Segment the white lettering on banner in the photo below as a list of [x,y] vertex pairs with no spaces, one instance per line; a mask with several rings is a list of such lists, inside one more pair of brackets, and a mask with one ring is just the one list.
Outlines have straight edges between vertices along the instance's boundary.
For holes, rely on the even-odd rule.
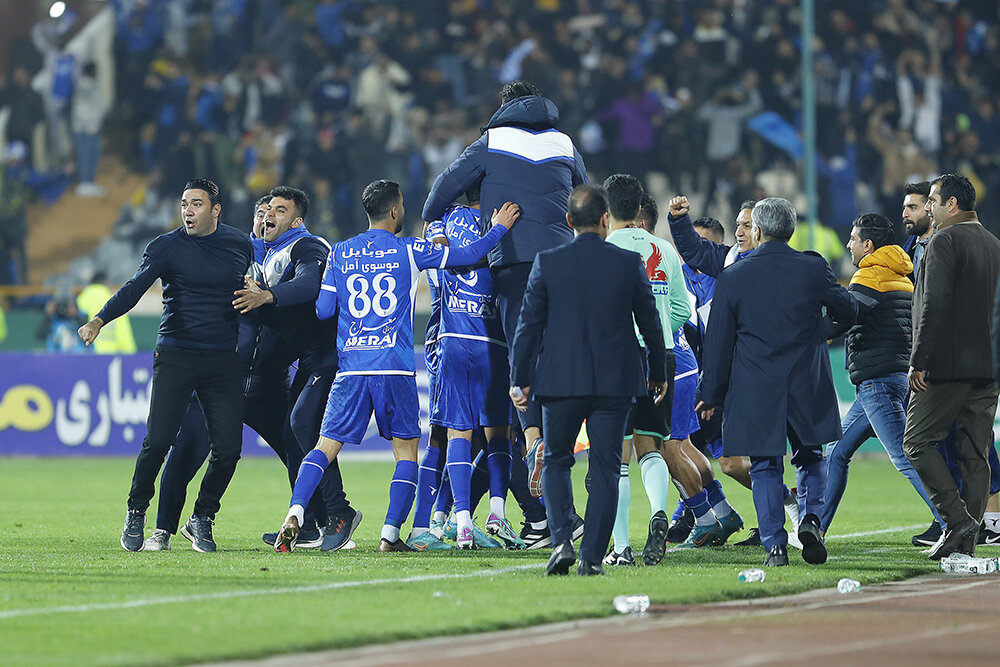
[[[151,381],[148,369],[140,368],[133,371],[133,380],[147,385],[131,393],[123,388],[123,365],[121,357],[116,357],[107,364],[108,391],[92,396],[91,386],[84,380],[78,380],[74,385],[68,401],[61,399],[57,400],[55,424],[57,436],[60,442],[68,446],[78,446],[84,442],[93,447],[104,447],[110,442],[113,424],[123,426],[122,437],[126,442],[132,442],[136,436],[133,425],[145,423],[148,412]],[[94,408],[97,414],[96,426],[93,417]],[[96,397],[96,405],[91,404]]]
[[[122,359],[116,356],[108,366],[108,392],[110,399],[110,410],[111,420],[116,424],[120,425],[144,423],[148,413],[151,385],[146,388],[145,392],[138,390],[132,393],[123,390],[122,373]],[[136,381],[143,382],[148,375],[147,369],[141,369],[141,373],[137,371],[133,374]]]
[[91,398],[91,390],[89,384],[83,380],[78,380],[74,385],[68,402],[63,399],[57,400],[55,425],[58,438],[64,444],[70,446],[77,446],[85,440],[90,429],[91,421],[91,412],[89,402]]
[[102,447],[107,445],[110,439],[111,427],[111,419],[109,413],[109,400],[107,395],[102,393],[98,395],[97,406],[97,410],[99,418],[99,422],[97,426],[91,434],[87,441],[88,446]]

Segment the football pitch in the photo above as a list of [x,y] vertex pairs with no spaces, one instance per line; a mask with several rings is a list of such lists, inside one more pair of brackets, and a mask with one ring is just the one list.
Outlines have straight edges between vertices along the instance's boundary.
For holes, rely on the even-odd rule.
[[[737,581],[737,571],[762,565],[763,549],[729,546],[669,552],[658,567],[609,568],[609,577],[544,577],[549,550],[376,554],[375,549],[386,506],[392,462],[345,458],[341,464],[349,499],[366,515],[355,536],[358,549],[331,553],[308,550],[276,555],[261,542],[260,533],[276,530],[284,517],[289,495],[286,478],[276,459],[243,459],[226,495],[214,531],[220,552],[200,555],[178,534],[170,552],[126,552],[118,545],[133,460],[120,458],[0,459],[0,645],[7,665],[173,665],[370,644],[397,640],[521,627],[535,624],[616,614],[610,601],[618,594],[645,593],[656,603],[679,604],[784,594],[836,585],[841,576],[857,579],[864,585],[934,572],[937,566],[909,544],[910,535],[927,527],[931,515],[908,484],[883,455],[852,462],[850,484],[828,538],[829,561],[823,566],[806,566],[797,550],[790,550],[791,567],[770,569],[764,583],[746,584]],[[638,473],[633,475],[630,537],[637,552],[645,541],[649,509]],[[717,472],[747,528],[756,525],[750,492]],[[583,514],[585,458],[574,467],[578,509]],[[516,503],[508,499],[508,516],[516,528],[521,518]],[[155,497],[147,518],[147,537],[155,524]],[[197,489],[191,485],[187,513]],[[479,526],[489,510],[479,509]],[[746,529],[731,539],[744,539]],[[786,471],[789,487],[795,479]]]

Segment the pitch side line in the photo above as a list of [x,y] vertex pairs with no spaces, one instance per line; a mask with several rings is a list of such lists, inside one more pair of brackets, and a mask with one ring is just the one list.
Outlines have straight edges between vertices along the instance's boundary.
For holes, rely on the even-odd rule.
[[124,602],[61,606],[57,607],[0,611],[0,620],[28,616],[67,613],[82,613],[139,608],[158,605],[263,596],[319,592],[339,589],[388,584],[413,583],[442,580],[457,580],[511,573],[531,569],[540,569],[545,564],[522,565],[465,574],[420,575],[396,579],[383,579],[360,581],[331,582],[326,584],[270,589],[263,589],[247,591],[230,591],[182,596],[151,598],[128,601]]

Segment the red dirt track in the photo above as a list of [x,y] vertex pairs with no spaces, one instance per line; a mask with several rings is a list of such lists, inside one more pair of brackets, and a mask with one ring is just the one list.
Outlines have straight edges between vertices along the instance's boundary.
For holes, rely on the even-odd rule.
[[712,604],[653,608],[650,614],[554,624],[521,630],[414,641],[346,650],[280,656],[259,661],[224,664],[269,667],[292,665],[299,667],[382,665],[414,665],[455,666],[667,664],[729,666],[794,664],[811,665],[939,665],[943,666],[996,664],[1000,623],[1000,576],[933,575],[901,582],[864,587],[858,594],[842,595],[832,588],[783,597]]

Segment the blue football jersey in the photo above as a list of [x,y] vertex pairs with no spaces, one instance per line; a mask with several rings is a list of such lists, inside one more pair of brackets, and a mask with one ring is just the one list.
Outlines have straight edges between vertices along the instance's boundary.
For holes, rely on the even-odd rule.
[[[458,269],[441,271],[441,321],[438,336],[459,338],[496,344],[507,347],[496,301],[496,291],[490,270],[484,267],[460,273]],[[467,247],[479,240],[480,211],[469,207],[457,206],[448,210],[444,218],[446,233],[451,248]]]
[[674,344],[674,351],[676,364],[675,375],[675,380],[681,379],[693,375],[697,375],[699,371],[698,364],[694,353],[685,336],[683,328],[673,332]]
[[[432,374],[436,372],[438,352],[436,346],[441,316],[441,275],[444,271],[437,269],[428,269],[426,273],[430,296],[430,312],[425,333],[425,361],[428,372]],[[446,236],[444,221],[435,221],[428,224],[425,234],[425,239],[429,240]]]
[[507,231],[498,225],[472,246],[453,249],[414,237],[400,238],[386,230],[372,229],[335,245],[330,252],[316,308],[319,319],[328,319],[339,313],[337,346],[340,357],[339,375],[413,375],[415,371],[413,334],[413,306],[420,272],[425,269],[439,269],[476,263]]

